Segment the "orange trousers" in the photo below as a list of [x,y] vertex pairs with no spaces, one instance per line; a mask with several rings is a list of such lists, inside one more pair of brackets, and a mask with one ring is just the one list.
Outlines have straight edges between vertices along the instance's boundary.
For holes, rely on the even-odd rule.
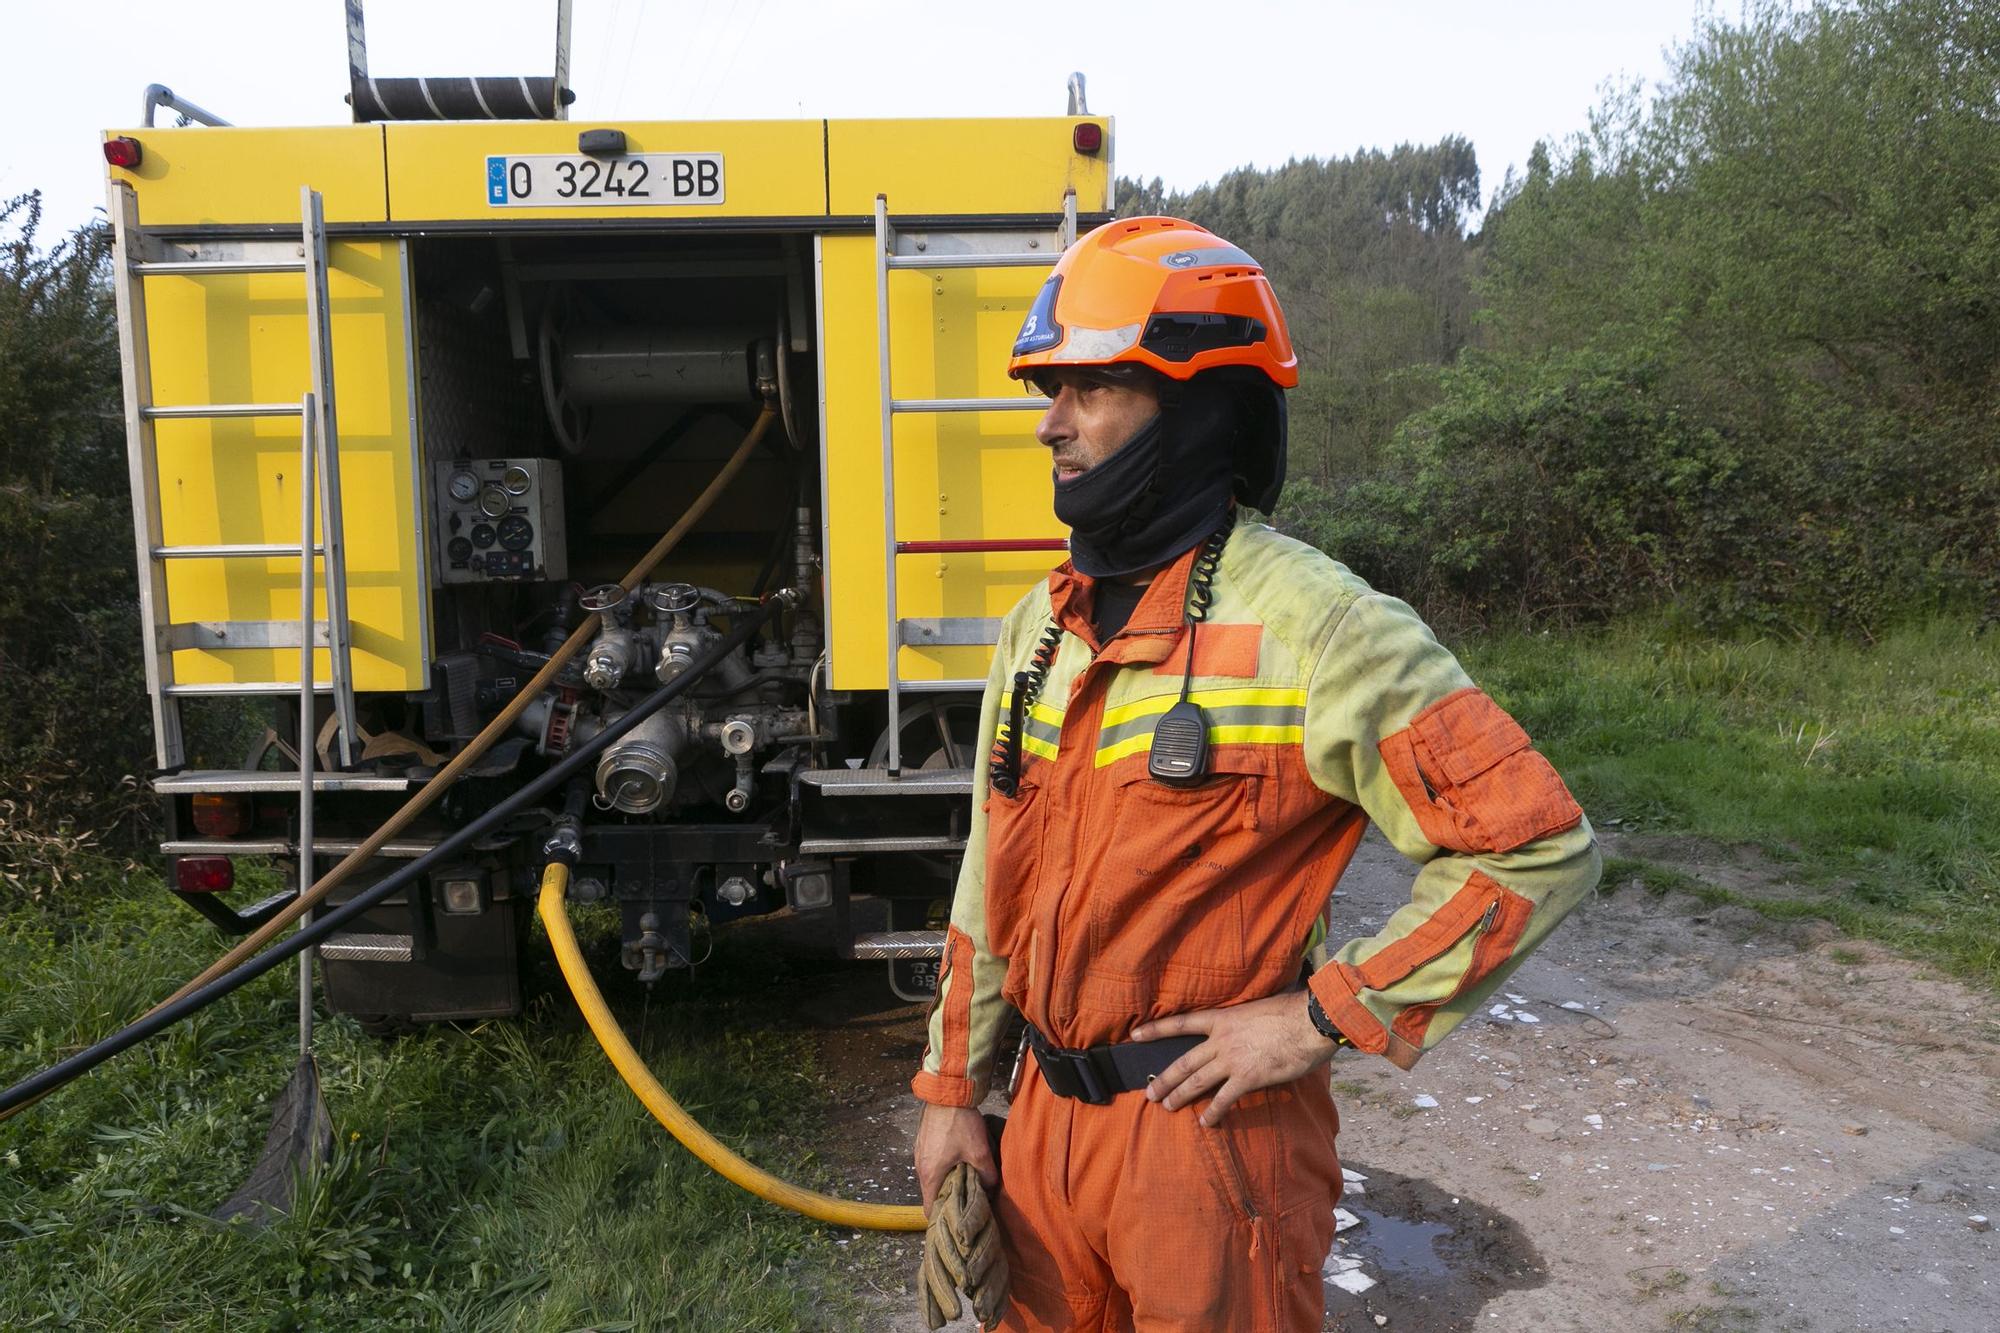
[[1174,1112],[1134,1091],[1098,1107],[1050,1093],[1031,1057],[1002,1138],[1002,1181],[997,1206],[1013,1278],[1003,1330],[1162,1333],[1317,1333],[1325,1310],[1322,1266],[1333,1239],[1342,1178],[1334,1143],[1339,1123],[1324,1071],[1241,1098],[1213,1130],[1198,1121],[1201,1102]]

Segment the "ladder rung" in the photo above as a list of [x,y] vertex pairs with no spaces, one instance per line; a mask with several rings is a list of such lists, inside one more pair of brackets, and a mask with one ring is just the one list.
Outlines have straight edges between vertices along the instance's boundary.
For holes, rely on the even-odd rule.
[[891,269],[990,269],[1033,267],[1053,267],[1060,254],[1022,253],[907,255],[887,256],[887,266]]
[[[155,559],[198,559],[248,557],[298,557],[301,553],[300,545],[281,543],[224,543],[226,544],[156,546],[151,549]],[[324,555],[323,545],[316,543],[310,549],[314,556]]]
[[[301,789],[300,775],[295,771],[269,770],[183,770],[153,779],[154,791],[164,794],[221,793],[295,793]],[[406,791],[411,785],[408,776],[330,771],[315,768],[313,782],[315,791]],[[322,837],[315,840],[317,846],[323,846],[328,839]]]
[[193,276],[236,274],[303,273],[306,267],[303,260],[214,259],[201,260],[139,261],[130,266],[133,273],[140,276],[180,275]]
[[800,851],[806,855],[854,855],[874,853],[952,852],[965,850],[965,839],[939,835],[915,835],[911,836],[839,837],[808,838],[801,840]]
[[852,956],[857,959],[929,958],[942,956],[946,932],[942,931],[864,932],[855,936],[851,948]]
[[940,618],[900,618],[898,623],[902,645],[912,647],[957,646],[981,646],[997,644],[1001,622],[1000,617],[944,617]]
[[[202,650],[299,648],[305,630],[301,621],[204,621],[175,623],[166,627],[166,640],[173,650]],[[331,626],[328,622],[315,620],[312,627],[313,645],[317,648],[332,648]]]
[[[274,695],[297,695],[301,689],[297,682],[217,682],[213,683],[175,683],[162,685],[162,694],[180,697]],[[329,682],[315,681],[313,688],[316,693],[332,693],[333,685]]]
[[1020,398],[966,398],[898,399],[891,401],[891,411],[898,413],[949,413],[999,411],[1042,411],[1047,409],[1050,400],[1039,396],[1024,396]]
[[801,783],[818,788],[826,797],[925,796],[969,796],[973,787],[972,769],[936,769],[908,770],[891,777],[884,768],[809,770],[798,774]]
[[278,403],[193,404],[187,405],[151,406],[141,409],[143,416],[152,419],[187,419],[300,416],[302,409],[301,403]]
[[[160,845],[161,854],[171,856],[232,856],[296,855],[296,840],[288,837],[247,839],[187,839],[164,842]],[[390,859],[416,859],[435,849],[441,839],[420,839],[394,839],[378,849],[374,855]],[[315,855],[329,857],[346,855],[361,846],[364,840],[359,837],[316,837],[312,840]],[[295,779],[284,791],[294,795],[299,789]]]

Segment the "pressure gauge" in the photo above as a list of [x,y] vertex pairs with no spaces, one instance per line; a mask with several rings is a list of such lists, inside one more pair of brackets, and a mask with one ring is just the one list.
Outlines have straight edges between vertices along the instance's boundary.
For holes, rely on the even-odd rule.
[[497,484],[490,484],[481,491],[478,501],[478,506],[481,512],[491,518],[498,518],[507,514],[511,506],[511,500],[507,493]]
[[528,469],[516,463],[506,468],[502,474],[500,484],[509,496],[522,496],[531,488],[532,479]]
[[499,545],[509,551],[523,551],[532,544],[534,535],[533,526],[527,518],[519,515],[509,515],[500,521],[497,528]]
[[479,494],[480,482],[473,473],[466,471],[455,471],[449,478],[448,487],[451,498],[461,503],[469,503]]
[[470,529],[469,538],[472,545],[480,549],[485,549],[492,546],[496,538],[495,528],[490,524],[484,523],[477,523]]

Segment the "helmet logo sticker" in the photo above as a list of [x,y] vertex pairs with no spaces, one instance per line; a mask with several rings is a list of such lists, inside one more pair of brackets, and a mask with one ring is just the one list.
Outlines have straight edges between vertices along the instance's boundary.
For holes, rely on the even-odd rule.
[[1062,279],[1060,275],[1050,278],[1040,290],[1026,315],[1013,347],[1013,356],[1048,350],[1062,341],[1064,331],[1055,319],[1054,308]]
[[1238,247],[1225,242],[1213,245],[1174,251],[1160,257],[1158,263],[1171,269],[1183,270],[1199,267],[1240,266],[1261,270],[1261,265],[1250,255]]

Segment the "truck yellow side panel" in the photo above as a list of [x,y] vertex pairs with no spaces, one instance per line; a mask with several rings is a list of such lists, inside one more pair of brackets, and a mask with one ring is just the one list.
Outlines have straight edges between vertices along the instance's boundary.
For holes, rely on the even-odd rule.
[[[1110,122],[1108,118],[1041,118],[1008,120],[836,120],[827,122],[827,175],[830,213],[873,215],[877,193],[886,195],[891,214],[1059,214],[1066,190],[1075,189],[1079,212],[1106,212],[1110,186]],[[1094,154],[1078,154],[1072,148],[1073,126],[1087,122],[1105,126],[1105,147]]]
[[[813,120],[675,123],[527,122],[470,123],[406,122],[386,126],[390,213],[395,221],[470,220],[504,227],[510,220],[615,218],[633,220],[651,218],[689,220],[724,217],[821,217],[826,211],[823,121]],[[628,153],[715,153],[722,154],[724,202],[719,205],[491,206],[486,197],[488,155],[577,154],[579,131],[591,128],[623,129]]]
[[[330,246],[329,289],[354,685],[358,691],[397,691],[425,689],[428,656],[426,587],[419,533],[423,481],[414,465],[403,242],[334,241]],[[160,404],[298,401],[308,386],[307,328],[301,277],[294,274],[146,278],[154,401]],[[169,544],[295,543],[300,529],[299,422],[295,417],[158,421],[159,492],[164,540]],[[169,562],[168,607],[174,623],[299,620],[297,559],[257,557]],[[296,648],[175,651],[174,678],[181,683],[297,682]],[[318,618],[325,618],[323,572],[316,574]],[[315,679],[330,678],[325,651],[316,656]]]
[[300,224],[300,186],[309,185],[323,195],[325,218],[331,224],[381,222],[388,217],[383,165],[383,132],[379,125],[360,125],[277,130],[227,127],[143,128],[109,133],[133,136],[142,146],[142,159],[136,170],[108,168],[110,177],[132,183],[138,195],[141,223],[149,228],[199,224]]
[[[827,509],[827,591],[833,688],[882,689],[887,684],[887,624],[874,236],[826,236],[821,243]],[[1034,410],[931,415],[898,414],[895,436],[897,535],[901,540],[1056,538],[1066,535],[1051,512],[1048,453],[1033,438]],[[1014,397],[1026,392],[1005,374],[1008,351],[1045,272],[1039,269],[892,271],[890,276],[895,397]],[[984,618],[1001,616],[1062,557],[1060,552],[898,556],[900,617]],[[990,661],[990,647],[902,648],[899,670],[905,680],[984,680]]]

